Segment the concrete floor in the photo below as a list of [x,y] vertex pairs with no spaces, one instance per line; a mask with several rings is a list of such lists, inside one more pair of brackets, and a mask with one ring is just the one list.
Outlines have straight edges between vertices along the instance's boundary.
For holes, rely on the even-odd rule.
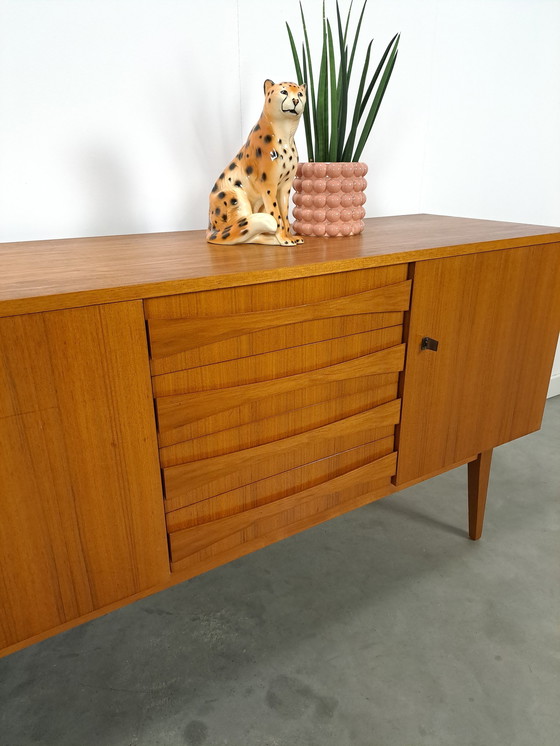
[[361,509],[37,645],[0,661],[0,743],[4,746],[43,745],[54,746],[394,746],[556,746],[560,737],[560,519],[560,396],[548,401],[543,430],[495,450],[483,539],[477,544],[466,539],[466,467]]

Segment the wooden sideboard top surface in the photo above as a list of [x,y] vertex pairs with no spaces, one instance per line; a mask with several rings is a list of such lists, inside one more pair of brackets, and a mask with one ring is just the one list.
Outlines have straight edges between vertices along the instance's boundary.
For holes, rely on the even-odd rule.
[[368,218],[364,232],[358,236],[338,238],[306,238],[305,244],[291,248],[252,244],[222,247],[205,243],[204,231],[191,231],[20,242],[0,244],[0,317],[166,295],[293,278],[523,246],[560,242],[560,228],[425,214]]

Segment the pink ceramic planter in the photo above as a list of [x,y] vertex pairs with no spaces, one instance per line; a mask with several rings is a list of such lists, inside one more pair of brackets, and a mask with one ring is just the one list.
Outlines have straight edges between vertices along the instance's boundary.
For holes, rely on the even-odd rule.
[[296,177],[293,182],[294,192],[293,198],[295,205],[293,212],[295,220],[293,227],[296,234],[306,236],[344,236],[360,234],[363,230],[365,211],[363,206],[366,200],[364,191],[367,185],[365,175],[368,169],[365,163],[358,162],[328,163],[299,163]]

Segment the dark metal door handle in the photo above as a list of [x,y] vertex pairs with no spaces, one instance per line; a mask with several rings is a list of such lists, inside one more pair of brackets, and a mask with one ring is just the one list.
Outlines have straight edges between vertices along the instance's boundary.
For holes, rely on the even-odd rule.
[[429,337],[423,337],[421,343],[421,350],[428,350],[437,351],[439,342],[436,340]]

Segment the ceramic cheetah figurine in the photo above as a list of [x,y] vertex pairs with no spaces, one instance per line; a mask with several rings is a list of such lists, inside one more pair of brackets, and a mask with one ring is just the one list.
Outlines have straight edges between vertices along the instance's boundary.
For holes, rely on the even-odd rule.
[[288,209],[289,195],[298,162],[298,155],[294,138],[306,101],[306,86],[287,82],[276,84],[267,79],[264,84],[265,101],[263,111],[257,123],[251,131],[246,142],[214,184],[209,199],[209,225],[206,237],[209,243],[229,245],[243,243],[254,243],[294,246],[304,240],[289,233]]

